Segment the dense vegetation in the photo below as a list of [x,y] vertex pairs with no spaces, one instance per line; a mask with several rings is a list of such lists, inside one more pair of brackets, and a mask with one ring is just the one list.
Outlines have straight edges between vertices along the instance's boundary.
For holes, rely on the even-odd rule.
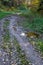
[[43,10],[43,0],[30,0],[32,1],[28,0],[30,1],[26,0],[0,0],[0,10],[2,7],[2,9],[7,7],[7,10],[9,10],[9,8],[13,10],[13,8],[22,9],[22,10],[26,8],[30,8],[34,10],[39,10],[37,11]]

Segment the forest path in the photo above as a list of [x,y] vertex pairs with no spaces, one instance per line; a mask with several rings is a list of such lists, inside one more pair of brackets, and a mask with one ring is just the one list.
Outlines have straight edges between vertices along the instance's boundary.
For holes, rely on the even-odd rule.
[[[10,20],[9,29],[10,34],[11,38],[10,41],[12,42],[14,38],[15,35],[15,37],[19,43],[19,45],[20,45],[22,50],[24,50],[25,54],[27,58],[27,59],[31,61],[32,65],[43,65],[43,62],[41,61],[43,61],[38,54],[30,43],[30,41],[29,43],[26,37],[27,36],[21,36],[21,32],[22,34],[24,32],[23,27],[19,26],[18,23],[17,19],[19,19],[19,16],[15,15],[17,16],[13,15],[15,16],[11,16],[9,17],[8,15],[7,19]],[[2,19],[4,22],[5,19],[6,18]],[[1,63],[1,65],[2,65],[2,64]]]

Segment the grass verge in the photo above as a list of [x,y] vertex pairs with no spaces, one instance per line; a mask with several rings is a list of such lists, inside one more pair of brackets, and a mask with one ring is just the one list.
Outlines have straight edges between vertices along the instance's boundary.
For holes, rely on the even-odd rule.
[[4,18],[6,16],[11,14],[12,13],[6,12],[4,12],[0,11],[0,19]]

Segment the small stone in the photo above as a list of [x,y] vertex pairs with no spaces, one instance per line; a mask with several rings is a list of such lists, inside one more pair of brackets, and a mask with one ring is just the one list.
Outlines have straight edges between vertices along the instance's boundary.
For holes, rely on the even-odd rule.
[[13,43],[10,44],[13,45]]
[[2,62],[5,64],[7,62]]
[[14,65],[13,63],[12,65]]
[[13,53],[12,51],[11,54]]
[[4,61],[4,59],[1,60]]
[[22,33],[19,35],[24,36],[25,36],[25,33]]
[[2,52],[0,50],[0,56],[2,56]]
[[36,64],[31,64],[34,65]]
[[31,63],[28,64],[31,65]]
[[0,52],[1,54],[1,50]]
[[11,64],[13,64],[13,61],[11,61]]
[[9,61],[7,58],[6,61]]

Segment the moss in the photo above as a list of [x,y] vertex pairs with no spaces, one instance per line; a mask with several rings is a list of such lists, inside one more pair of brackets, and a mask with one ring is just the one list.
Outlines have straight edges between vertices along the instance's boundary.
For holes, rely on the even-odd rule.
[[31,37],[32,36],[34,38],[38,38],[39,36],[40,35],[34,32],[28,32],[26,33],[27,37]]

